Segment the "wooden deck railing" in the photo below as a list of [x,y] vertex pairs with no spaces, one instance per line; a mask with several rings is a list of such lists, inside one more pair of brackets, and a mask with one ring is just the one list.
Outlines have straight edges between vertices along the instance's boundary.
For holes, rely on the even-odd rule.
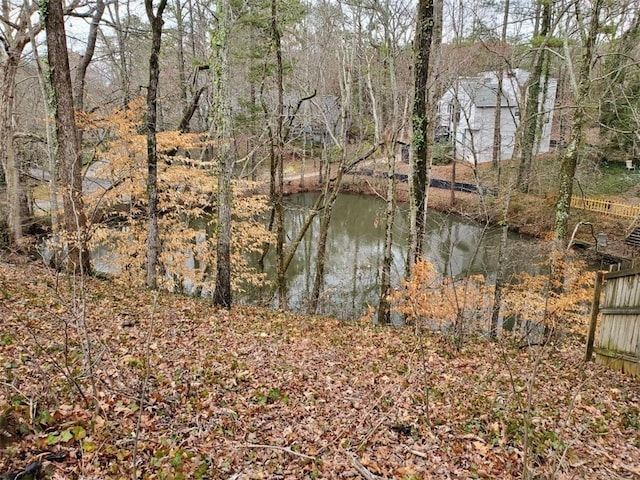
[[597,212],[603,214],[616,216],[626,218],[637,218],[640,214],[640,206],[613,202],[609,200],[582,197],[578,196],[572,196],[571,207],[574,208]]

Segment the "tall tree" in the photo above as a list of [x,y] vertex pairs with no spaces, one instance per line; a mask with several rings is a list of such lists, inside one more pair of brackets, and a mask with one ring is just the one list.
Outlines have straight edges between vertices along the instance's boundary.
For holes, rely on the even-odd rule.
[[67,245],[70,271],[80,273],[90,273],[90,260],[87,244],[87,221],[82,198],[82,159],[79,150],[73,100],[73,93],[66,38],[62,0],[48,0],[40,3],[41,13],[44,17],[48,58],[52,88],[55,99],[55,114],[58,167],[62,191],[64,215],[64,223],[67,236]]
[[284,261],[285,236],[284,209],[283,201],[284,189],[283,163],[284,159],[284,69],[282,54],[281,34],[279,22],[279,14],[277,0],[271,0],[271,35],[272,46],[275,56],[276,97],[277,99],[275,117],[275,122],[271,134],[271,157],[270,174],[271,196],[274,206],[274,214],[276,234],[276,253],[277,263],[276,270],[278,294],[278,301],[280,308],[286,308],[287,301],[286,286],[286,269]]
[[[498,172],[498,180],[500,179],[500,175],[502,136],[501,128],[502,118],[503,86],[504,75],[506,70],[503,58],[499,58],[500,63],[497,74],[496,104],[494,118],[494,133],[492,151],[492,163],[494,167]],[[504,55],[507,44],[507,30],[510,8],[510,0],[505,0],[504,4],[503,17],[500,40],[500,47],[504,51],[500,54]]]
[[[396,35],[402,35],[401,31],[394,19],[403,17],[404,11],[394,11],[387,1],[385,4],[376,4],[375,12],[377,14],[375,18],[382,29],[383,35],[385,57],[383,63],[385,67],[383,82],[384,88],[389,94],[390,105],[382,111],[386,113],[386,118],[380,119],[386,127],[384,133],[384,149],[387,161],[387,178],[384,246],[380,274],[380,290],[378,306],[378,323],[385,324],[390,322],[391,318],[389,297],[391,293],[391,274],[394,220],[396,208],[396,151],[400,134],[404,126],[404,117],[407,112],[401,110],[401,97],[397,75],[397,63],[401,49]],[[376,93],[373,89],[369,70],[367,84],[372,105],[376,104]],[[409,102],[404,102],[407,107]]]
[[[578,27],[583,32],[582,39],[582,53],[579,59],[579,68],[576,76],[572,78],[575,103],[567,148],[562,156],[559,177],[559,187],[558,198],[555,209],[555,221],[554,225],[555,237],[558,248],[563,252],[565,248],[568,234],[568,221],[575,174],[579,156],[584,144],[586,127],[589,121],[588,110],[588,104],[592,80],[591,75],[596,58],[596,42],[600,26],[600,16],[604,0],[594,0],[591,6],[588,17],[584,17],[578,3],[574,3],[575,15],[579,23]],[[568,57],[568,40],[565,40],[565,50]],[[584,24],[588,18],[588,25]]]
[[[84,54],[81,55],[79,64],[77,65],[74,81],[74,102],[76,110],[80,111],[84,110],[87,70],[94,56],[100,23],[105,10],[105,5],[104,0],[96,0],[95,4],[92,8],[91,20],[89,26],[89,30],[87,38],[87,43]],[[80,141],[82,136],[80,131],[79,139]]]
[[[302,13],[302,5],[295,0],[283,4],[280,0],[274,0],[264,4],[257,3],[252,10],[238,20],[246,29],[251,46],[248,53],[251,60],[248,69],[248,76],[250,96],[247,119],[250,130],[255,127],[255,116],[256,103],[260,104],[267,141],[266,145],[269,162],[269,196],[272,209],[268,224],[269,231],[275,232],[275,251],[276,273],[275,287],[279,308],[287,309],[287,295],[286,272],[301,241],[317,212],[314,208],[301,228],[289,244],[285,246],[284,213],[284,160],[286,143],[289,139],[296,116],[302,104],[314,97],[315,93],[300,99],[295,107],[285,109],[285,75],[289,63],[284,59],[283,35],[287,34],[288,27],[299,21]],[[261,271],[270,246],[267,244],[259,261]],[[262,63],[255,62],[256,58],[264,59]],[[259,146],[251,150],[256,152]],[[253,158],[253,151],[248,157]]]
[[152,40],[149,61],[149,81],[146,98],[147,108],[146,128],[147,152],[147,181],[148,221],[147,245],[146,279],[148,287],[154,289],[158,287],[157,272],[157,267],[160,249],[160,241],[158,227],[158,181],[157,122],[157,96],[160,71],[159,56],[161,45],[163,26],[164,22],[162,16],[168,0],[161,0],[154,13],[153,0],[145,0],[145,9],[151,26]]
[[102,30],[100,31],[107,54],[112,60],[112,64],[118,80],[121,91],[122,110],[127,109],[132,96],[132,71],[134,67],[130,51],[134,48],[130,42],[131,38],[136,38],[134,25],[133,24],[136,19],[131,13],[130,0],[120,0],[113,2],[106,2],[106,9],[108,13],[108,25],[112,28],[115,33],[115,46],[111,45],[111,39],[106,36]]
[[[47,159],[46,163],[49,173],[49,191],[50,213],[52,231],[52,235],[55,244],[59,244],[59,237],[60,229],[59,220],[57,160],[55,150],[55,132],[54,123],[55,107],[52,96],[52,90],[47,68],[38,51],[38,44],[36,36],[41,27],[32,27],[30,30],[30,42],[38,74],[38,81],[46,115],[45,128],[46,150]],[[57,259],[53,258],[54,264],[58,263]],[[59,252],[54,250],[54,256]]]
[[393,122],[396,123],[388,133],[386,153],[387,159],[387,186],[386,197],[385,228],[384,247],[380,275],[380,290],[377,319],[379,324],[388,324],[391,320],[391,307],[389,299],[391,292],[391,269],[393,258],[392,250],[393,244],[393,235],[394,221],[396,209],[396,179],[395,175],[396,165],[396,155],[395,148],[399,131],[397,127],[397,122]]
[[553,2],[545,1],[542,4],[542,12],[539,24],[539,31],[535,32],[533,44],[538,46],[535,55],[532,72],[527,84],[526,96],[522,118],[522,123],[519,130],[520,138],[519,144],[520,160],[517,183],[522,190],[529,190],[529,180],[533,157],[539,136],[539,128],[541,124],[548,80],[548,76],[545,71],[548,57],[548,45],[552,31],[552,12]]
[[187,83],[187,76],[185,70],[185,58],[184,43],[186,34],[183,10],[184,5],[181,2],[181,0],[174,0],[173,6],[176,23],[176,32],[177,36],[176,40],[177,56],[178,78],[181,105],[184,113],[188,109]]
[[3,48],[2,63],[2,89],[0,101],[0,156],[3,176],[6,183],[8,213],[9,241],[10,246],[15,248],[20,246],[23,235],[23,219],[21,202],[22,190],[19,160],[16,154],[14,140],[15,120],[14,116],[16,84],[16,77],[23,51],[30,40],[30,34],[32,30],[39,31],[41,27],[32,24],[31,16],[37,9],[37,3],[30,1],[24,1],[16,12],[9,0],[2,0],[2,10],[0,14],[0,42]]
[[339,158],[335,173],[335,177],[331,179],[331,172],[330,161],[326,162],[326,172],[321,213],[319,238],[317,246],[314,281],[311,295],[309,301],[308,312],[313,314],[317,311],[324,281],[327,241],[332,212],[342,184],[342,179],[347,166],[348,128],[349,115],[352,97],[353,79],[352,73],[353,69],[353,46],[346,40],[341,49],[342,72],[340,78],[340,124],[338,137],[333,138],[334,143],[339,149]]
[[[503,87],[503,83],[507,65],[502,56],[506,54],[507,40],[507,31],[510,9],[510,0],[505,0],[502,21],[500,41],[501,50],[499,59],[500,63],[497,73],[497,80],[496,99],[494,119],[494,131],[492,151],[492,163],[497,172],[499,186],[501,182],[502,138],[501,126],[502,120]],[[497,254],[497,268],[490,322],[489,334],[492,339],[497,337],[502,300],[502,292],[504,285],[506,247],[508,231],[508,226],[507,222],[511,191],[511,185],[508,185],[503,194],[503,204],[501,224],[502,228]]]
[[212,32],[213,60],[212,64],[213,86],[213,122],[212,126],[215,130],[218,169],[217,216],[217,232],[216,279],[213,300],[215,305],[230,308],[232,303],[231,278],[231,252],[232,230],[231,218],[232,200],[232,189],[231,184],[234,162],[231,153],[231,112],[229,86],[229,49],[228,38],[230,26],[231,9],[228,0],[220,0],[216,14],[217,21],[216,30]]
[[[97,0],[93,8],[90,21],[86,47],[84,52],[80,57],[80,61],[76,68],[75,76],[73,80],[74,107],[77,112],[85,112],[86,80],[88,68],[94,57],[100,24],[105,10],[105,5],[104,0]],[[83,144],[84,132],[82,128],[77,129],[78,152],[81,157],[83,156]],[[54,216],[52,213],[52,224],[54,220]],[[50,185],[54,187],[55,183]],[[55,191],[52,191],[52,197]]]
[[428,185],[428,168],[429,164],[428,153],[428,114],[427,110],[428,98],[428,82],[430,70],[429,66],[434,24],[434,0],[418,0],[414,48],[414,83],[413,126],[413,165],[411,183],[411,238],[407,261],[407,275],[410,275],[412,265],[422,256],[425,231],[426,193]]

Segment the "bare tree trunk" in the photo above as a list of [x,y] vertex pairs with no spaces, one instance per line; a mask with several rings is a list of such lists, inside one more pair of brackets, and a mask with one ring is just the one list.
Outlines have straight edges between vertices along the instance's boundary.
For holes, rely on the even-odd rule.
[[509,178],[502,193],[503,200],[501,224],[501,234],[498,246],[496,275],[491,315],[489,333],[490,337],[494,339],[498,337],[499,322],[502,304],[502,295],[505,283],[506,261],[506,249],[507,245],[509,228],[508,219],[509,206],[516,179],[516,175],[514,165],[510,163],[509,174]]
[[415,85],[413,113],[413,145],[414,151],[411,189],[412,227],[411,238],[407,264],[410,268],[422,255],[425,231],[426,191],[428,184],[428,120],[427,115],[429,66],[434,22],[434,0],[418,0],[417,19],[414,47],[414,81]]
[[431,52],[429,60],[428,71],[428,86],[426,104],[426,115],[429,120],[426,125],[426,131],[425,144],[427,155],[426,169],[427,175],[425,180],[424,205],[421,222],[422,227],[421,256],[426,232],[428,209],[428,202],[430,183],[429,173],[433,164],[436,123],[434,120],[438,115],[437,108],[439,100],[444,93],[442,85],[438,80],[438,72],[441,53],[443,20],[443,0],[433,0],[433,12],[432,29],[430,47]]
[[274,205],[274,214],[276,233],[276,279],[278,295],[278,304],[281,309],[287,309],[286,270],[284,264],[284,251],[285,235],[283,193],[284,188],[283,171],[283,159],[284,139],[283,132],[284,110],[284,69],[282,55],[281,36],[278,23],[277,0],[271,0],[271,14],[272,40],[276,58],[276,74],[277,102],[274,137],[275,142],[271,168],[272,198]]
[[178,132],[184,133],[189,131],[189,124],[198,107],[198,103],[202,94],[206,89],[206,85],[198,89],[194,94],[191,101],[183,112],[183,115],[178,127]]
[[500,68],[497,73],[497,79],[496,102],[494,116],[494,126],[492,152],[492,164],[495,169],[498,170],[498,183],[500,176],[500,169],[502,150],[502,134],[501,130],[502,112],[503,86],[504,69]]
[[[378,306],[378,324],[387,324],[391,322],[391,312],[389,298],[391,291],[391,274],[394,220],[396,208],[396,180],[395,176],[396,160],[396,149],[397,141],[403,122],[400,109],[400,96],[398,86],[396,70],[396,63],[397,47],[392,40],[392,33],[387,22],[384,22],[386,49],[388,53],[388,75],[389,89],[391,93],[391,107],[390,117],[386,122],[388,126],[388,132],[385,139],[387,160],[387,187],[386,198],[384,250],[380,274],[380,290]],[[376,96],[370,87],[370,96],[373,102]],[[402,117],[406,116],[408,105],[407,101]],[[433,104],[431,95],[428,103]]]
[[316,258],[314,280],[307,310],[309,314],[315,314],[318,308],[322,287],[324,280],[325,263],[326,259],[326,247],[333,206],[337,197],[337,193],[334,195],[332,190],[331,195],[322,195],[325,200],[320,221],[320,227]]
[[[122,110],[127,111],[131,99],[130,70],[128,59],[128,44],[130,36],[130,32],[129,23],[131,22],[130,1],[126,0],[127,1],[107,2],[107,8],[109,13],[110,19],[116,34],[117,46],[117,54],[114,55],[114,62],[117,66],[120,85],[122,92]],[[120,7],[124,4],[126,11],[126,19],[124,23],[122,22]]]
[[[503,86],[504,75],[505,73],[504,59],[500,57],[501,65],[497,72],[497,81],[496,102],[494,120],[494,132],[492,152],[492,163],[498,174],[498,185],[500,181],[502,153],[502,134],[501,130],[502,114]],[[504,6],[502,28],[500,42],[501,47],[507,47],[507,26],[509,18],[510,6],[510,0],[505,0]],[[503,56],[506,52],[502,52]]]
[[183,7],[181,0],[174,0],[175,14],[177,33],[177,45],[178,79],[179,84],[181,105],[184,113],[189,107],[187,92],[187,85],[185,69],[184,40],[185,35],[184,20],[182,11]]
[[290,243],[284,256],[283,265],[284,270],[286,273],[298,247],[304,238],[306,233],[311,226],[314,219],[323,207],[325,197],[327,192],[323,192],[323,194],[319,195],[316,200],[309,213],[302,224],[295,238]]
[[[518,176],[518,187],[525,191],[529,191],[530,175],[534,152],[538,138],[538,127],[542,119],[541,111],[544,107],[544,97],[540,98],[543,91],[543,81],[546,85],[549,80],[543,78],[545,61],[548,55],[546,45],[542,45],[536,53],[534,65],[527,87],[527,94],[525,104],[524,113],[521,117],[522,124],[520,130],[521,138],[520,143],[520,162]],[[552,2],[542,2],[542,15],[539,35],[544,38],[550,35]]]
[[14,116],[16,77],[22,53],[25,47],[29,43],[31,30],[39,32],[40,27],[31,25],[31,16],[37,9],[37,4],[25,1],[21,6],[15,22],[10,21],[12,12],[10,2],[2,1],[2,8],[3,28],[0,32],[5,57],[2,66],[2,86],[0,110],[0,158],[7,189],[7,197],[9,237],[9,245],[13,248],[20,248],[22,243],[24,222],[22,204],[23,188],[21,181],[19,160],[16,154],[14,142]]
[[217,253],[216,260],[217,264],[216,281],[213,297],[213,304],[226,308],[230,308],[232,304],[231,275],[231,252],[232,230],[231,220],[232,200],[232,190],[231,183],[234,163],[232,158],[230,145],[231,139],[231,115],[229,87],[228,40],[230,16],[231,12],[228,0],[223,0],[218,4],[219,8],[217,15],[217,30],[213,32],[212,45],[214,49],[213,77],[214,81],[214,107],[213,126],[216,130],[216,139],[218,163],[219,167],[218,175],[217,238]]
[[5,61],[2,95],[2,124],[0,128],[0,151],[7,189],[8,222],[9,232],[9,246],[13,248],[20,248],[23,236],[23,222],[20,198],[21,190],[19,168],[13,138],[13,117],[16,75],[21,52],[12,52]]
[[595,51],[595,45],[600,24],[599,17],[604,0],[595,0],[592,6],[590,22],[583,46],[583,51],[580,61],[579,80],[575,79],[573,83],[577,86],[575,101],[575,108],[572,120],[568,144],[561,161],[558,199],[556,205],[554,230],[557,243],[561,250],[565,250],[568,233],[568,219],[574,179],[579,153],[584,143],[585,129],[588,121],[587,110],[587,103],[589,98],[591,82],[591,74],[593,66]]
[[[371,115],[374,126],[374,144],[378,144],[381,140],[382,136],[382,127],[380,117],[378,111],[378,102],[374,92],[372,81],[372,69],[371,63],[372,59],[368,59],[366,69],[366,83],[371,105]],[[360,84],[361,80],[359,77],[358,81]]]
[[452,167],[451,174],[450,197],[450,204],[451,206],[455,205],[456,197],[455,185],[457,177],[457,173],[456,168],[457,168],[458,146],[457,136],[458,132],[458,116],[461,108],[458,101],[458,84],[456,80],[455,93],[452,109],[452,129],[449,137],[452,138]]
[[146,134],[147,144],[147,168],[148,172],[147,183],[148,218],[146,276],[147,286],[152,289],[156,289],[158,285],[157,274],[157,267],[160,249],[160,243],[158,227],[158,193],[157,170],[157,140],[156,136],[157,122],[157,94],[160,70],[159,61],[163,23],[162,15],[168,0],[160,0],[155,14],[153,8],[153,0],[145,0],[145,9],[151,26],[152,34],[151,52],[149,58],[149,84],[147,88],[147,130]]
[[[317,312],[318,307],[324,281],[324,274],[326,258],[326,246],[333,207],[339,193],[346,163],[346,153],[343,148],[341,155],[341,159],[338,166],[336,176],[333,180],[330,193],[326,191],[323,196],[324,200],[320,222],[320,230],[317,248],[314,282],[311,295],[309,300],[308,313],[312,314]],[[325,185],[328,190],[330,183],[330,174],[328,172]]]
[[90,273],[90,259],[87,247],[87,224],[82,195],[82,160],[78,150],[77,131],[75,119],[70,70],[66,42],[62,0],[50,0],[45,2],[44,15],[44,22],[47,34],[47,47],[52,86],[55,98],[55,115],[58,164],[63,195],[64,221],[66,231],[69,236],[68,250],[70,270],[77,273]]
[[[394,219],[396,207],[395,198],[396,190],[395,167],[395,153],[393,147],[387,149],[387,188],[386,201],[385,224],[385,237],[384,252],[382,261],[380,281],[380,293],[378,307],[378,324],[388,324],[391,320],[391,315],[389,297],[391,290],[391,274],[393,235]],[[395,145],[395,135],[392,135],[391,145]]]
[[[77,67],[73,85],[74,105],[75,109],[79,112],[83,112],[85,107],[84,105],[85,95],[86,75],[88,67],[93,58],[100,24],[105,8],[104,0],[97,0],[93,12],[91,19],[85,52],[81,57],[80,63]],[[78,151],[82,159],[83,149],[83,128],[78,128],[77,133]]]
[[[86,75],[88,67],[93,58],[97,39],[99,26],[105,9],[104,0],[96,0],[95,5],[91,19],[87,41],[87,46],[84,55],[81,56],[80,62],[77,68],[74,80],[74,104],[77,111],[84,111],[85,86],[86,82]],[[81,141],[81,131],[79,131],[79,136]]]
[[[54,245],[59,245],[59,233],[60,227],[58,207],[58,171],[56,153],[54,120],[55,116],[55,105],[53,101],[52,87],[39,53],[36,39],[36,35],[40,28],[34,28],[33,25],[30,29],[30,41],[38,73],[38,78],[42,99],[46,110],[47,120],[45,124],[46,140],[46,146],[48,161],[47,163],[49,172],[49,206]],[[58,265],[59,261],[57,249],[54,249],[54,253],[53,264]]]
[[[317,248],[315,274],[313,287],[309,303],[308,312],[313,314],[317,311],[324,278],[324,272],[326,252],[326,242],[333,208],[341,187],[343,175],[346,167],[348,135],[348,123],[353,83],[352,73],[353,63],[353,53],[348,45],[344,45],[342,71],[340,80],[341,100],[341,117],[339,145],[341,149],[339,162],[330,194],[325,194],[325,199],[322,211],[320,227],[320,237]],[[331,180],[331,170],[328,166],[325,182],[325,191],[328,192]]]

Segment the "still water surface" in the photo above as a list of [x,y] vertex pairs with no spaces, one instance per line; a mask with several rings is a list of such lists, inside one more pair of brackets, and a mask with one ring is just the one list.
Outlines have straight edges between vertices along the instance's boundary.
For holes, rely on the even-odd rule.
[[[349,320],[359,318],[369,305],[376,306],[378,302],[380,268],[384,249],[384,228],[385,202],[377,197],[343,194],[338,197],[333,211],[327,243],[325,278],[319,313],[330,315]],[[424,250],[425,256],[443,275],[457,277],[483,273],[491,281],[495,276],[500,233],[498,229],[486,227],[454,215],[429,212],[427,233]],[[289,292],[289,308],[303,312],[313,286],[317,245],[319,237],[319,218],[316,218],[297,251],[287,273]],[[399,285],[404,272],[409,227],[407,206],[400,205],[394,219],[392,285]],[[535,241],[514,234],[509,236],[507,254],[509,271],[530,270],[538,255]],[[294,237],[303,223],[308,210],[313,206],[317,194],[309,193],[287,197],[286,227],[288,241]],[[275,258],[269,257],[265,266],[271,278],[275,278]],[[250,296],[243,301],[254,300]]]

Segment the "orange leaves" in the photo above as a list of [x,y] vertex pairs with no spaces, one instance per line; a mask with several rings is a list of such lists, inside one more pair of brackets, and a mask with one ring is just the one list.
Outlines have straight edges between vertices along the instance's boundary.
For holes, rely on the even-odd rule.
[[392,301],[395,305],[395,309],[406,316],[410,319],[415,321],[421,318],[430,318],[434,316],[441,305],[441,293],[436,271],[434,265],[428,262],[422,261],[416,263],[411,280],[403,282],[403,290],[396,290],[392,295]]
[[158,151],[161,153],[165,153],[170,151],[179,150],[187,151],[194,148],[195,146],[202,147],[206,146],[202,141],[202,135],[193,133],[182,133],[174,130],[172,131],[166,131],[158,132],[157,136],[158,146]]
[[556,328],[563,331],[584,334],[589,311],[591,298],[593,294],[593,273],[587,270],[583,262],[566,262],[561,265],[563,273],[562,279],[563,285],[554,284],[558,281],[550,274],[543,274],[533,275],[526,273],[519,274],[514,282],[507,286],[503,297],[506,315],[513,315],[521,322],[534,322]]
[[[494,285],[488,285],[484,276],[473,276],[459,279],[443,278],[429,262],[422,261],[415,264],[413,277],[408,281],[404,281],[402,287],[394,292],[391,299],[395,310],[403,314],[410,322],[422,321],[428,327],[437,329],[464,324],[465,329],[480,330],[487,329],[494,299]],[[516,318],[519,323],[531,322],[542,325],[552,325],[565,331],[584,333],[593,286],[593,276],[580,261],[562,264],[564,284],[550,287],[551,276],[545,273],[539,274],[520,273],[508,284],[503,286],[502,297],[502,316]]]
[[429,328],[438,329],[443,329],[450,326],[461,326],[463,323],[476,329],[483,326],[486,322],[492,298],[492,287],[486,286],[484,276],[473,276],[463,279],[452,279],[439,275],[434,265],[426,261],[416,262],[412,278],[408,281],[403,281],[403,287],[393,292],[391,299],[395,310],[405,315],[410,321],[420,322]]

